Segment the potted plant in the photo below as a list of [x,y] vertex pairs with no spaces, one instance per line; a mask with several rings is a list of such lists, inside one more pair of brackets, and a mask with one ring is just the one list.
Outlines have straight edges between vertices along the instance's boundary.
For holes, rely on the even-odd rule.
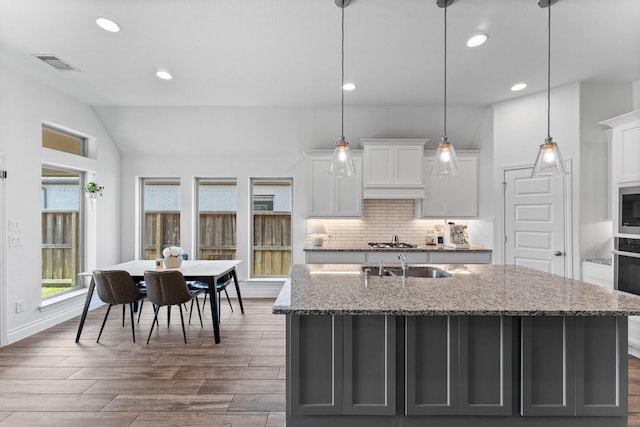
[[95,182],[94,181],[90,181],[84,186],[84,190],[88,197],[92,198],[96,198],[99,193],[100,196],[104,195],[102,193],[104,187],[99,185]]

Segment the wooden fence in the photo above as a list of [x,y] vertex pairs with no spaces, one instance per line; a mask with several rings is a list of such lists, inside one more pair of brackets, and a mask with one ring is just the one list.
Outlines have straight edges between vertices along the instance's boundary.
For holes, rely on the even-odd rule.
[[253,258],[254,276],[258,277],[263,276],[285,276],[289,274],[291,269],[291,212],[254,212],[253,237]]
[[79,244],[80,228],[79,213],[66,211],[47,211],[42,213],[42,284],[62,284],[74,286],[78,286],[79,260],[78,252]]
[[[253,261],[254,271],[253,275],[257,277],[272,276],[285,276],[290,273],[291,265],[291,214],[287,212],[258,212],[254,217]],[[199,259],[206,259],[210,254],[229,253],[236,259],[237,225],[235,212],[201,212],[199,230],[200,240]],[[175,212],[147,212],[146,217],[146,230],[145,255],[146,259],[153,259],[160,258],[162,249],[167,246],[179,244],[180,238],[180,214]]]

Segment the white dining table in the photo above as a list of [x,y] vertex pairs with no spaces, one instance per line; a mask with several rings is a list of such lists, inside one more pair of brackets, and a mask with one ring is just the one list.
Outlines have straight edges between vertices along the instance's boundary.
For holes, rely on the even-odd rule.
[[[184,260],[180,267],[168,269],[163,267],[156,267],[156,260],[134,260],[122,263],[99,268],[95,270],[123,270],[128,272],[136,282],[144,280],[144,271],[180,271],[188,281],[200,281],[208,284],[209,288],[211,313],[213,324],[214,340],[216,344],[220,343],[220,337],[216,285],[217,280],[230,272],[233,278],[238,299],[242,314],[244,312],[239,285],[236,272],[236,268],[243,260]],[[91,279],[79,325],[75,342],[79,341],[89,308],[95,288],[95,283],[92,270],[79,273],[80,277],[91,277]]]

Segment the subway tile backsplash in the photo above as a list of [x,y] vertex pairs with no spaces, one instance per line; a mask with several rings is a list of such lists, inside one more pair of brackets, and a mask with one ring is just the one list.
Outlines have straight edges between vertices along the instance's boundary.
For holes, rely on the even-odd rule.
[[[364,200],[364,218],[360,219],[307,219],[307,227],[313,222],[321,222],[325,224],[331,237],[323,246],[329,248],[357,248],[366,247],[368,242],[390,242],[394,234],[398,236],[400,242],[411,243],[423,246],[425,242],[427,231],[432,230],[435,224],[444,224],[444,220],[427,220],[414,218],[414,200]],[[306,241],[307,247],[311,245],[311,236],[307,235]],[[466,221],[456,221],[456,223],[466,224]]]

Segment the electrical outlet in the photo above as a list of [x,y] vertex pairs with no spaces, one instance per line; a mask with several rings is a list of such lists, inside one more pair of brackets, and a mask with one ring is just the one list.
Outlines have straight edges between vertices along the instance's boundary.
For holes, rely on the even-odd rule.
[[24,300],[20,300],[16,302],[16,313],[19,313],[24,312],[25,308],[25,302]]
[[9,246],[14,246],[12,247],[18,246],[22,246],[22,237],[19,235],[10,235],[9,238]]

